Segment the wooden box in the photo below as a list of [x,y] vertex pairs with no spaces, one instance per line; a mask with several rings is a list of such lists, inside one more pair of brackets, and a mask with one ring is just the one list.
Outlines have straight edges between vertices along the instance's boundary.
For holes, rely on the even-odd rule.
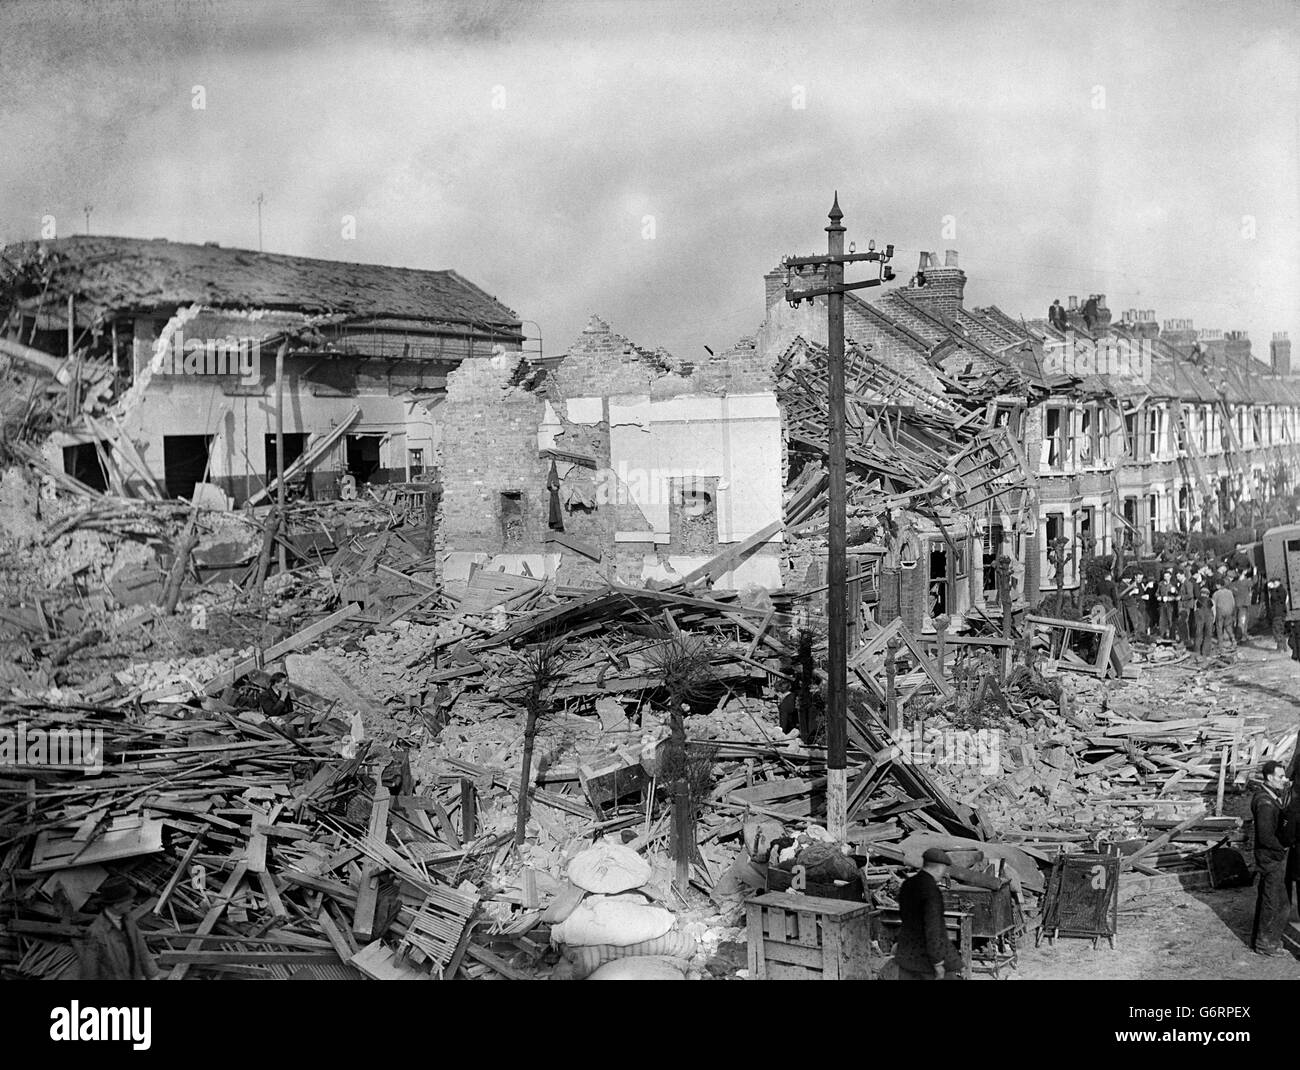
[[1016,927],[1016,920],[1011,893],[1011,885],[1006,883],[996,890],[963,885],[946,887],[942,889],[945,910],[969,913],[972,919],[972,934],[974,938],[996,938],[1012,932]]
[[766,980],[864,980],[873,978],[875,971],[871,951],[871,907],[864,903],[776,892],[769,892],[747,901],[748,963],[751,978]]

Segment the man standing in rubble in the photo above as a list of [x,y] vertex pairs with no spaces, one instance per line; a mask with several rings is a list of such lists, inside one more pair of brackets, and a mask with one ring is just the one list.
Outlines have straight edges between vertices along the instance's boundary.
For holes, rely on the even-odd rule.
[[1189,629],[1193,608],[1196,602],[1197,586],[1191,574],[1180,571],[1178,575],[1177,604],[1177,625],[1179,641],[1184,648],[1188,648],[1189,638]]
[[157,966],[131,914],[135,896],[133,887],[124,877],[114,875],[107,878],[100,887],[99,894],[103,907],[102,913],[89,927],[81,948],[81,980],[151,980],[160,978],[162,973]]
[[1255,842],[1254,856],[1259,880],[1259,887],[1251,939],[1252,949],[1261,955],[1272,956],[1281,951],[1281,939],[1289,914],[1286,886],[1287,860],[1290,836],[1282,819],[1285,811],[1282,798],[1287,782],[1283,766],[1278,761],[1266,761],[1260,769],[1261,782],[1252,800]]
[[1158,631],[1161,638],[1170,641],[1174,640],[1174,615],[1178,589],[1173,580],[1173,574],[1171,570],[1165,570],[1161,581],[1157,589],[1157,598],[1159,602],[1159,614]]
[[1120,598],[1123,608],[1123,615],[1130,635],[1135,639],[1140,638],[1144,641],[1147,637],[1146,612],[1140,608],[1139,599],[1142,593],[1142,577],[1139,572],[1125,576],[1121,584]]
[[950,857],[943,849],[932,847],[924,851],[922,869],[902,883],[898,898],[901,929],[894,951],[894,960],[899,970],[899,980],[959,979],[963,966],[960,954],[948,938],[944,922],[944,904],[939,885],[952,862]]
[[1236,614],[1235,599],[1232,589],[1225,578],[1220,578],[1218,587],[1214,589],[1212,599],[1213,603],[1215,634],[1219,653],[1224,652],[1233,638],[1233,626]]
[[1236,576],[1231,585],[1233,591],[1236,614],[1236,638],[1239,643],[1245,643],[1249,635],[1249,615],[1253,592],[1254,580],[1250,568],[1246,567]]

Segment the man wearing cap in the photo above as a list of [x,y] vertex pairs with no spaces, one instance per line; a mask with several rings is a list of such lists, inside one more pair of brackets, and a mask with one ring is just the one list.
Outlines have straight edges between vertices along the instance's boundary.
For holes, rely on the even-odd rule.
[[81,980],[153,980],[162,976],[130,912],[135,896],[132,885],[123,877],[114,875],[105,880],[98,891],[104,910],[90,926],[85,936],[81,953]]
[[1252,949],[1262,955],[1271,956],[1280,952],[1282,935],[1289,916],[1286,888],[1287,859],[1290,837],[1283,822],[1284,808],[1282,797],[1287,781],[1281,762],[1269,760],[1260,769],[1260,782],[1251,803],[1255,842],[1254,854],[1259,883],[1257,902],[1251,939]]
[[1134,638],[1146,639],[1147,629],[1144,610],[1140,608],[1139,601],[1142,591],[1142,577],[1140,573],[1125,575],[1122,582],[1120,596],[1124,612],[1123,617],[1130,635]]
[[894,951],[894,960],[899,970],[900,979],[914,980],[959,978],[963,965],[960,954],[948,938],[944,922],[944,904],[938,881],[943,879],[951,862],[949,855],[941,848],[931,847],[924,852],[922,869],[902,883],[898,898],[901,929]]

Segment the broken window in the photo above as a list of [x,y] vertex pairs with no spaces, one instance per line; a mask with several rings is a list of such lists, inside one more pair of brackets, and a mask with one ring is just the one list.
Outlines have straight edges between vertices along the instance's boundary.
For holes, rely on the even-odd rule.
[[1160,453],[1159,439],[1160,431],[1160,410],[1152,408],[1147,410],[1146,417],[1148,431],[1146,459],[1150,459]]
[[929,548],[929,593],[928,608],[931,618],[949,613],[949,603],[948,556],[944,541],[931,541]]
[[673,550],[683,553],[716,553],[718,542],[718,523],[716,503],[718,477],[669,478],[670,503],[669,517],[670,527],[670,545]]
[[416,481],[424,474],[424,448],[413,448],[408,450],[408,481]]
[[1124,427],[1125,449],[1129,456],[1134,459],[1138,459],[1138,451],[1139,447],[1137,425],[1137,413],[1129,413],[1124,415]]
[[1001,523],[991,523],[986,530],[983,551],[982,588],[986,600],[995,598],[997,593],[997,559],[1003,552],[1005,533]]
[[[63,467],[65,473],[95,490],[103,492],[108,490],[108,481],[95,442],[63,447]],[[101,448],[108,449],[106,444]]]
[[1064,466],[1065,436],[1065,423],[1066,411],[1059,407],[1054,406],[1046,408],[1046,422],[1043,445],[1043,450],[1047,466],[1054,470],[1061,470]]
[[527,528],[524,510],[524,496],[522,491],[513,490],[500,492],[499,502],[500,520],[504,549],[517,549],[523,546],[527,537]]
[[1158,496],[1153,494],[1148,496],[1147,500],[1148,508],[1148,515],[1147,519],[1148,527],[1148,539],[1149,545],[1154,546],[1154,536],[1159,532],[1159,500]]
[[205,435],[173,435],[163,437],[164,482],[168,496],[172,498],[192,498],[195,485],[203,481],[208,465],[208,458],[213,436]]

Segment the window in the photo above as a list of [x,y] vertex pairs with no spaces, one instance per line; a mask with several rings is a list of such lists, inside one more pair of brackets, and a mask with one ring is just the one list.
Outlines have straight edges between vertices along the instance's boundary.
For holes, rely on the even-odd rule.
[[1147,497],[1148,513],[1147,520],[1149,536],[1149,544],[1154,544],[1154,536],[1159,532],[1159,500],[1158,495],[1152,494]]
[[1078,441],[1078,459],[1080,464],[1086,466],[1095,463],[1096,453],[1094,447],[1096,435],[1095,420],[1095,414],[1092,406],[1088,406],[1080,411],[1080,419]]
[[1162,452],[1160,448],[1160,410],[1156,408],[1149,408],[1146,412],[1147,428],[1148,426],[1147,459],[1153,458]]
[[1064,468],[1066,443],[1066,425],[1068,418],[1068,411],[1060,407],[1052,406],[1046,409],[1046,418],[1043,446],[1044,458],[1049,469],[1060,471]]
[[717,491],[718,477],[669,477],[670,507],[669,511],[670,547],[677,552],[713,554],[717,552],[718,538]]
[[997,590],[997,573],[996,566],[998,557],[1005,552],[1003,548],[1005,537],[1004,528],[998,523],[991,523],[986,530],[983,547],[982,576],[982,586],[986,599],[995,597]]
[[524,512],[524,497],[521,490],[502,491],[499,496],[500,521],[504,548],[513,549],[520,547],[526,539],[527,529]]
[[930,542],[928,555],[929,565],[928,610],[931,617],[935,617],[949,613],[948,556],[946,546],[942,540]]
[[1137,423],[1137,413],[1129,413],[1124,415],[1124,447],[1130,458],[1134,460],[1139,460],[1139,447]]
[[417,481],[424,473],[424,448],[412,448],[408,450],[408,481]]

